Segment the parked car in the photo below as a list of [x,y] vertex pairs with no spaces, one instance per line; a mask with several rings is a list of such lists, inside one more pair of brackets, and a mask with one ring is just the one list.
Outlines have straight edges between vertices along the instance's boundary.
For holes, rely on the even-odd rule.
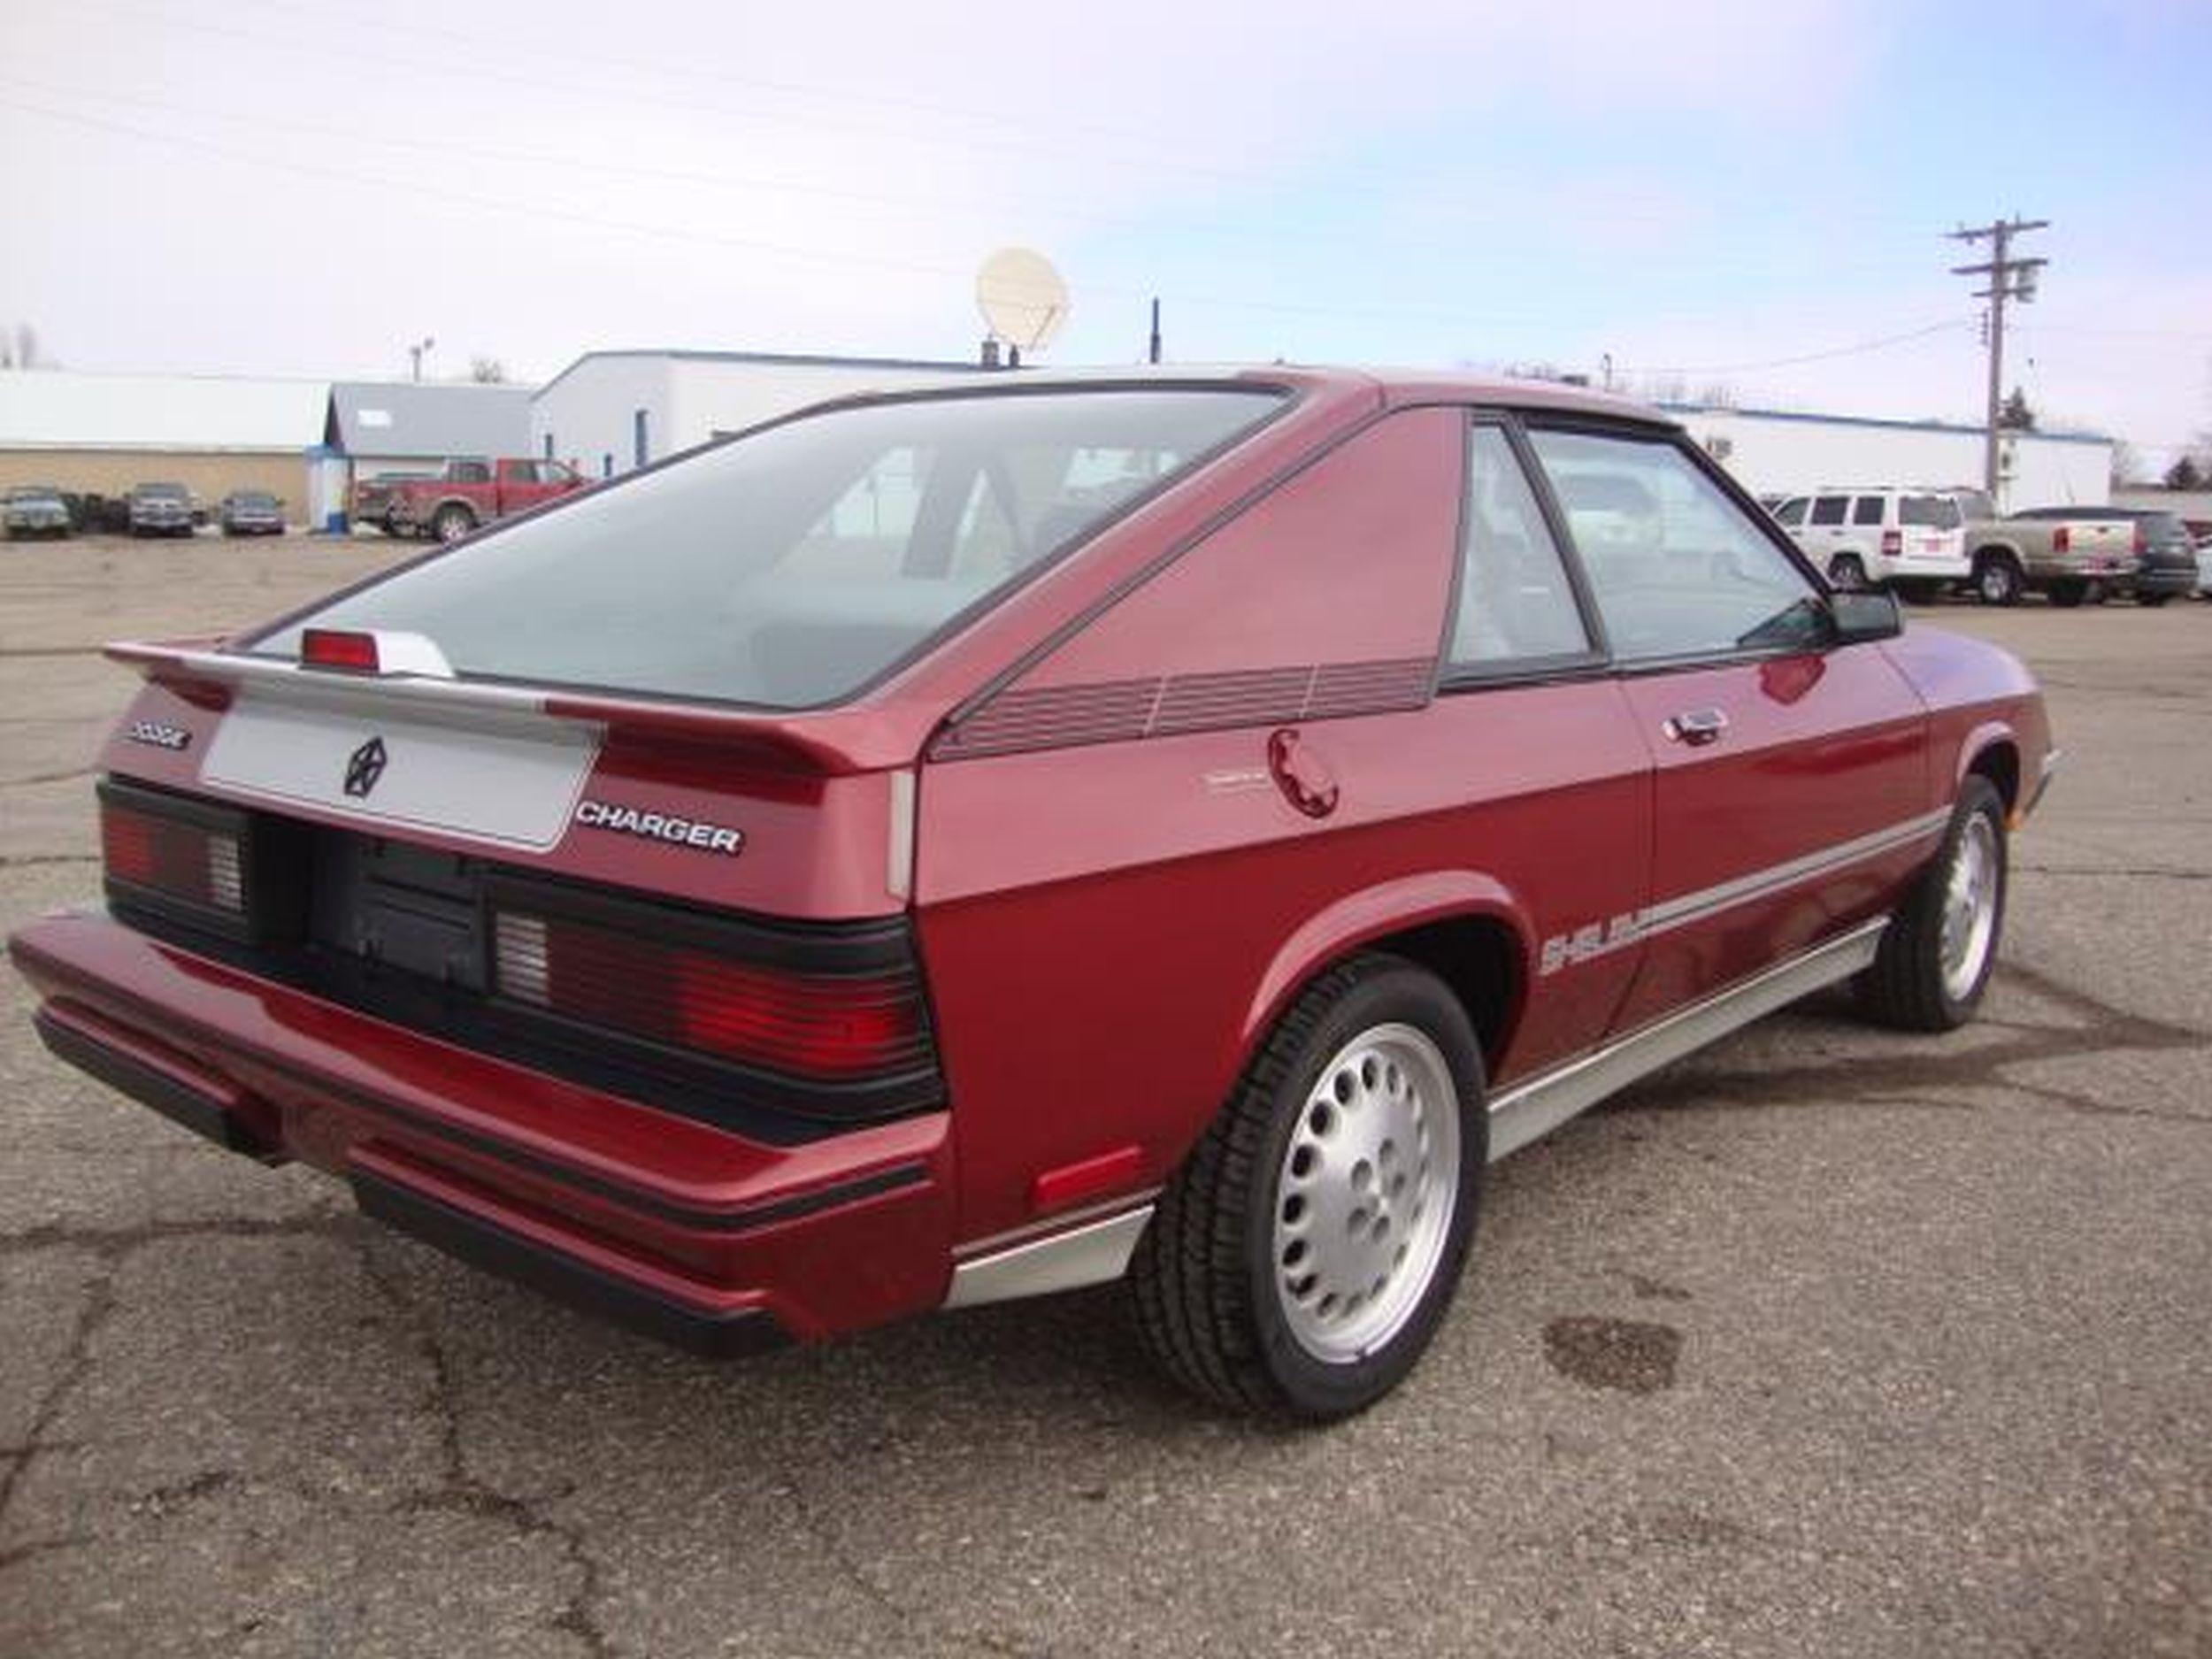
[[165,482],[134,484],[127,498],[128,532],[134,536],[159,535],[190,536],[194,530],[192,498],[184,485]]
[[2056,606],[2071,606],[2132,588],[2139,556],[2131,525],[2101,514],[2099,510],[2067,506],[2029,509],[2006,517],[1970,522],[1968,527],[1974,591],[1984,603],[2001,605],[2015,604],[2024,593],[2039,590]]
[[453,459],[435,478],[398,478],[372,502],[357,501],[356,511],[365,521],[379,522],[388,534],[403,536],[427,534],[444,542],[457,540],[501,518],[534,508],[583,487],[584,481],[572,469],[559,462],[526,458]]
[[1849,589],[1885,584],[1913,597],[1929,597],[1971,572],[1965,545],[1965,518],[1956,501],[1946,492],[1928,489],[1882,487],[1827,489],[1784,500],[1773,513],[1834,586]]
[[2085,511],[2085,516],[2117,520],[2133,526],[2132,545],[2136,564],[2127,588],[2140,604],[2154,607],[2193,592],[2197,584],[2195,543],[2182,518],[2170,511],[2114,506]]
[[225,536],[281,534],[285,527],[281,500],[270,492],[254,490],[234,490],[224,497],[219,504],[219,522]]
[[53,1052],[187,1126],[257,1159],[304,1158],[343,1178],[369,1215],[468,1260],[704,1352],[746,1353],[910,1315],[1129,1278],[1145,1340],[1175,1378],[1228,1406],[1321,1419],[1362,1409],[1406,1375],[1441,1320],[1472,1238],[1486,1168],[1637,1078],[1816,988],[1848,980],[1880,1021],[1939,1032],[1973,1016],[2003,928],[2008,837],[2037,803],[2056,760],[2034,681],[2000,649],[1901,620],[1891,595],[1837,591],[1677,425],[1630,403],[1561,387],[1272,367],[1229,375],[1045,380],[860,397],[785,418],[388,574],[227,642],[111,646],[147,679],[99,759],[107,909],[35,920],[11,941]]
[[71,515],[60,491],[45,484],[10,487],[0,510],[7,539],[58,538],[68,536],[71,530]]
[[375,473],[353,482],[349,511],[349,521],[353,526],[373,527],[395,536],[403,534],[404,526],[394,521],[389,513],[391,498],[397,487],[403,483],[434,478],[439,474],[417,471],[395,471]]

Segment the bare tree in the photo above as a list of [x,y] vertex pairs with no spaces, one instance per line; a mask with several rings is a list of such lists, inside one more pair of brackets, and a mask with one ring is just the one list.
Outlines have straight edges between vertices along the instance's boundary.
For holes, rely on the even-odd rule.
[[471,357],[469,377],[472,381],[480,384],[505,384],[509,379],[503,362],[494,357],[480,355]]
[[2124,439],[2116,439],[2112,445],[2110,463],[2110,486],[2115,489],[2131,488],[2142,482],[2145,477],[2143,464],[2139,452]]

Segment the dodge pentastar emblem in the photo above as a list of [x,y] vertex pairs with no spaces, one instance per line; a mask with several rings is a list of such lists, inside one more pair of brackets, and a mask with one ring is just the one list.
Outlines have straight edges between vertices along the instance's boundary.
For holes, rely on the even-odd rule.
[[373,737],[352,752],[348,760],[343,780],[344,793],[349,796],[364,799],[370,795],[388,764],[387,750],[380,737]]

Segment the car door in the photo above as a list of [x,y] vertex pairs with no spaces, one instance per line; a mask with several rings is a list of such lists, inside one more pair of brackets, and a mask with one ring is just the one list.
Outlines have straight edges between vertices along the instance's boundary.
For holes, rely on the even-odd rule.
[[[1607,671],[1602,637],[1587,590],[1578,585],[1526,466],[1525,445],[1504,421],[1477,416],[1470,428],[1459,572],[1435,703],[1428,721],[1464,797],[1451,811],[1455,860],[1504,877],[1525,905],[1536,941],[1536,989],[1495,1083],[1504,1084],[1594,1045],[1606,1034],[1634,979],[1641,949],[1636,919],[1650,897],[1653,765],[1619,682]],[[1587,516],[1609,521],[1634,503],[1632,491],[1599,489]]]
[[1882,910],[1941,826],[1925,811],[1926,713],[1916,693],[1875,641],[1838,647],[1816,580],[1684,443],[1653,431],[1561,426],[1530,434],[1548,480],[1563,502],[1635,488],[1655,503],[1633,539],[1614,524],[1585,526],[1570,504],[1565,512],[1632,717],[1655,764],[1652,898],[1639,918],[1643,956],[1617,1024],[1629,1029],[1765,968]]

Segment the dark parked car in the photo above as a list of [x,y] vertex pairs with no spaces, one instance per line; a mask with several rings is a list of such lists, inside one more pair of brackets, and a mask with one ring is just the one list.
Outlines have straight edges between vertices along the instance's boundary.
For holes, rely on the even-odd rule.
[[152,482],[134,485],[127,496],[128,528],[133,536],[159,535],[190,536],[194,528],[192,497],[180,483]]
[[280,499],[266,491],[233,491],[222,499],[219,509],[221,529],[226,537],[281,534],[285,527]]
[[2063,520],[2074,523],[2123,525],[2131,526],[2132,570],[2110,583],[2113,593],[2131,593],[2143,605],[2155,607],[2195,591],[2199,579],[2194,542],[2184,521],[2170,511],[2112,506],[2092,507],[2053,507],[2032,509],[2012,516],[2018,520]]
[[[1626,402],[1554,386],[1279,367],[864,397],[802,412],[537,512],[226,641],[111,646],[147,679],[99,757],[106,905],[34,920],[11,941],[53,1052],[186,1126],[259,1160],[306,1159],[346,1181],[368,1215],[460,1256],[707,1353],[732,1354],[1127,1276],[1143,1336],[1171,1374],[1224,1406],[1320,1418],[1360,1409],[1401,1380],[1440,1325],[1473,1239],[1486,1167],[1640,1077],[1818,987],[1852,980],[1873,1018],[1931,1033],[1972,1018],[2000,948],[2009,837],[2038,802],[2055,760],[2034,680],[1999,648],[1901,619],[1888,594],[1839,593],[1675,423]],[[1894,1151],[1870,1129],[1860,1175],[1875,1179]]]
[[40,537],[58,538],[69,535],[73,519],[62,493],[50,485],[13,486],[6,493],[4,509],[5,535],[11,540]]

